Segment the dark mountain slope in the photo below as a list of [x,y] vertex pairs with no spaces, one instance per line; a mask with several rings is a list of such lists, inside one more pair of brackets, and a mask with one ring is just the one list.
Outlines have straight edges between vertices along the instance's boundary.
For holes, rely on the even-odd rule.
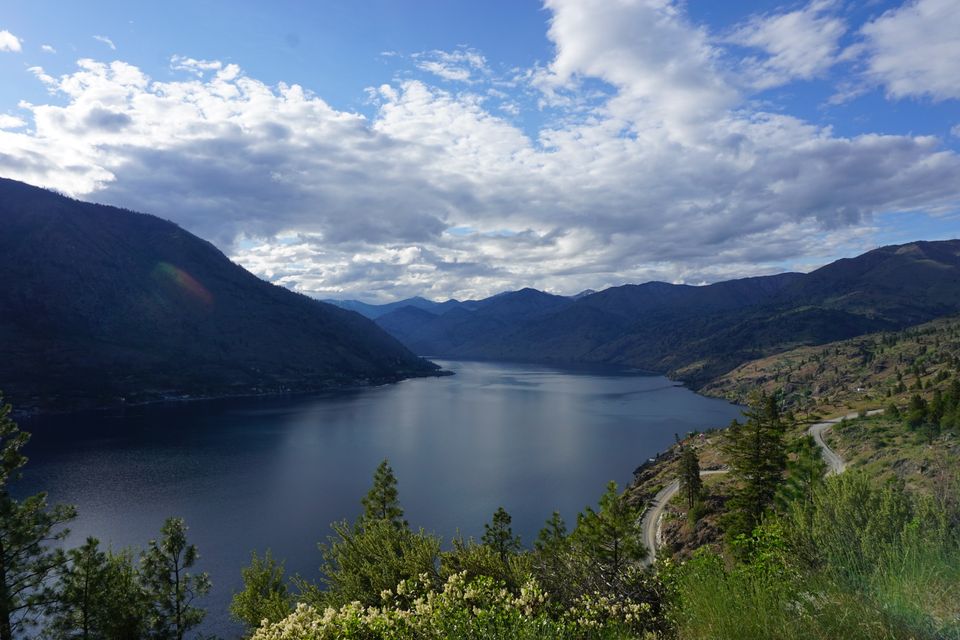
[[[533,314],[500,313],[496,323],[464,310],[419,323],[411,336],[405,326],[382,324],[417,352],[446,356],[568,363],[589,362],[619,364],[670,374],[698,386],[746,361],[803,345],[820,344],[880,330],[896,329],[960,312],[960,240],[885,246],[855,258],[840,260],[808,274],[791,273],[729,281],[699,287],[658,282],[616,287],[544,308]],[[481,302],[480,310],[498,297]]]
[[231,261],[213,246],[158,217],[80,202],[20,183],[0,178],[0,270],[4,284],[0,291],[0,387],[18,404],[46,407],[105,403],[124,395],[129,402],[176,394],[194,395],[312,389],[371,380],[384,381],[432,373],[437,367],[417,357],[366,318],[262,281]]
[[887,319],[899,324],[925,322],[960,307],[960,239],[935,242],[920,241],[907,244],[882,247],[855,258],[839,260],[812,272],[786,290],[783,294],[791,304],[814,304]]
[[378,324],[418,353],[465,357],[475,356],[492,357],[489,345],[516,332],[517,328],[538,320],[572,304],[572,299],[545,293],[530,288],[504,293],[476,302],[473,310],[461,305],[431,319],[420,315],[421,322],[410,322],[411,313],[402,308],[377,318]]
[[346,300],[326,299],[322,301],[342,308],[357,312],[371,319],[376,319],[389,313],[406,307],[410,307],[429,312],[436,315],[440,315],[454,308],[462,307],[468,309],[475,309],[479,305],[478,301],[472,300],[461,301],[454,299],[438,302],[433,301],[417,296],[390,303],[382,304],[371,304],[356,300]]

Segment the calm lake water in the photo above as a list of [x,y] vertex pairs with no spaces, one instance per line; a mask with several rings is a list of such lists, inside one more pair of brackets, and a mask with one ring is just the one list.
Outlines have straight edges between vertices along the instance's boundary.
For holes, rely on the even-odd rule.
[[328,535],[330,521],[356,517],[376,465],[387,456],[398,476],[400,498],[410,524],[449,537],[458,530],[465,536],[479,536],[493,512],[502,505],[512,514],[514,530],[530,543],[553,510],[559,510],[570,524],[586,504],[594,504],[609,479],[625,485],[638,465],[673,442],[674,434],[728,424],[740,412],[734,405],[696,395],[662,377],[603,371],[563,370],[526,365],[440,361],[456,376],[408,381],[385,387],[313,397],[224,400],[51,417],[22,422],[35,435],[27,450],[30,460],[20,491],[48,490],[51,501],[76,504],[81,515],[72,527],[71,544],[79,544],[90,534],[116,547],[143,547],[170,514],[185,517],[201,555],[199,568],[210,573],[215,587],[206,602],[209,612],[203,630],[229,638],[239,635],[226,610],[251,550],[272,549],[276,557],[285,559],[288,572],[316,578],[320,559],[316,544]]

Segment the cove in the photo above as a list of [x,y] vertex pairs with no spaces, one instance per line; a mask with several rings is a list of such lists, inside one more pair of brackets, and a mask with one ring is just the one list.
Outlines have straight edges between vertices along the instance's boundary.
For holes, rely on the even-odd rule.
[[456,533],[478,537],[497,506],[503,506],[512,514],[514,531],[529,545],[553,510],[559,510],[571,527],[583,506],[595,504],[609,479],[625,486],[638,464],[670,445],[678,433],[727,425],[740,409],[724,401],[702,397],[662,377],[607,370],[567,370],[542,366],[483,362],[437,361],[457,375],[406,381],[382,387],[312,396],[232,399],[137,407],[116,411],[36,417],[20,423],[35,435],[25,450],[30,459],[17,492],[49,491],[50,501],[75,504],[80,511],[67,544],[77,547],[89,534],[114,547],[144,546],[169,515],[184,516],[201,554],[199,568],[210,573],[215,587],[204,603],[209,612],[202,630],[228,639],[239,635],[226,610],[251,550],[271,549],[276,557],[286,560],[287,573],[318,579],[319,554],[315,544],[327,538],[331,521],[356,518],[377,463],[388,457],[399,480],[400,499],[410,523],[449,538]]

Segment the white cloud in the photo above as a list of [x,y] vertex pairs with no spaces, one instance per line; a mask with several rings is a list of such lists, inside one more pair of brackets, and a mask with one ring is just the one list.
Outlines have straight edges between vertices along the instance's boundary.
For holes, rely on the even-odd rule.
[[176,55],[173,55],[170,62],[171,69],[186,71],[201,78],[206,73],[212,71],[218,71],[223,68],[223,64],[219,61],[198,60],[193,58]]
[[960,5],[954,0],[916,0],[885,13],[862,28],[867,58],[868,73],[876,82],[883,85],[888,95],[893,98],[916,97],[929,97],[935,100],[960,99]]
[[417,67],[448,81],[469,82],[475,80],[478,75],[482,76],[490,73],[485,59],[479,52],[472,49],[462,48],[452,51],[435,50],[412,55]]
[[115,44],[109,37],[102,35],[93,35],[93,39],[106,45],[112,50],[116,50],[117,48]]
[[180,80],[159,83],[128,63],[81,60],[75,72],[55,78],[36,68],[34,74],[60,95],[46,104],[23,104],[34,120],[31,132],[0,131],[0,174],[166,217],[219,244],[250,269],[273,280],[317,295],[446,296],[475,297],[525,285],[565,292],[648,279],[695,282],[770,272],[792,258],[811,263],[844,247],[866,248],[873,216],[907,211],[954,212],[960,200],[960,158],[933,137],[884,135],[844,136],[794,117],[764,112],[733,87],[710,35],[667,0],[549,0],[555,59],[527,77],[568,102],[555,102],[556,117],[532,139],[501,112],[507,98],[491,91],[450,91],[410,78],[370,89],[377,109],[371,118],[337,109],[298,85],[266,85],[232,65],[177,57],[170,65],[185,72]]
[[951,129],[951,134],[956,137],[960,137],[960,124],[956,124],[958,125],[954,125]]
[[835,3],[831,0],[814,0],[803,8],[789,12],[754,16],[736,28],[726,40],[731,43],[764,51],[765,57],[748,57],[740,62],[747,75],[746,79],[754,88],[764,89],[785,84],[798,79],[808,80],[819,76],[836,63],[840,54],[839,41],[847,29],[843,20],[832,14]]
[[0,52],[20,52],[22,48],[21,40],[17,36],[6,30],[0,30]]
[[7,114],[0,114],[0,129],[17,129],[26,126],[26,122],[18,117]]
[[53,54],[57,53],[56,49],[51,45],[47,44],[43,44],[42,46],[41,44],[41,51],[45,53]]

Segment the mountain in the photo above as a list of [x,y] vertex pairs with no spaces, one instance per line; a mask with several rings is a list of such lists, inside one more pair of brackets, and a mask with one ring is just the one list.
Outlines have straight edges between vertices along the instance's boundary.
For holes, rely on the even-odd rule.
[[442,302],[436,302],[418,296],[386,304],[372,304],[350,299],[345,300],[325,299],[324,302],[335,305],[341,308],[357,312],[371,319],[376,319],[393,311],[407,307],[419,309],[439,315],[454,308],[476,309],[478,302],[473,300],[461,301],[453,299]]
[[622,365],[668,374],[698,387],[744,362],[804,345],[821,344],[877,331],[899,329],[960,311],[960,239],[883,247],[854,258],[840,260],[807,274],[791,273],[727,281],[704,286],[676,285],[660,282],[621,286],[574,298],[549,297],[551,303],[514,310],[498,303],[502,295],[479,302],[477,309],[434,314],[406,323],[391,313],[378,318],[378,323],[415,351],[436,356],[564,363],[604,363]]
[[505,340],[515,333],[519,327],[534,323],[572,304],[571,298],[544,293],[528,287],[519,291],[507,292],[479,301],[473,310],[460,306],[441,314],[429,314],[420,310],[418,314],[409,307],[399,309],[379,317],[376,321],[383,328],[406,344],[417,353],[442,355],[458,357],[477,357],[500,358],[500,354],[494,354],[490,345],[498,340]]
[[244,394],[283,390],[310,390],[350,384],[387,381],[434,373],[438,367],[416,356],[362,315],[322,303],[259,279],[231,261],[209,243],[158,217],[74,200],[15,181],[0,179],[0,273],[3,277],[0,298],[0,387],[16,405],[46,408],[106,404],[123,397],[127,402],[186,395]]

